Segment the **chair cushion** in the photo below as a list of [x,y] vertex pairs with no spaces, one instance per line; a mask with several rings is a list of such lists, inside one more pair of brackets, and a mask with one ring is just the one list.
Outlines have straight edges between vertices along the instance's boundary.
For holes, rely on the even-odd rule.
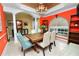
[[17,37],[21,44],[23,48],[28,48],[32,47],[32,43],[23,36],[22,35],[18,33],[17,36]]
[[23,48],[28,48],[32,47],[32,43],[28,41],[22,41],[22,44]]
[[39,42],[41,43],[36,43],[41,47],[43,48],[48,47],[42,43],[44,42]]

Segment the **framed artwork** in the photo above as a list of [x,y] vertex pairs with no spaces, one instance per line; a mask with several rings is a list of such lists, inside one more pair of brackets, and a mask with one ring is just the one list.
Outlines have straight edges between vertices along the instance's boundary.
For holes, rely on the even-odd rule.
[[2,27],[1,16],[0,17],[0,33],[2,31]]

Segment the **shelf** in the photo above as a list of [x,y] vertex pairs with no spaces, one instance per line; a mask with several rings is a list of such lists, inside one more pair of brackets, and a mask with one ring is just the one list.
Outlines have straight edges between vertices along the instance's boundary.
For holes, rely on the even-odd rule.
[[73,29],[78,28],[79,28],[79,26],[70,26],[70,28],[75,28]]
[[[69,38],[68,43],[72,42],[73,43],[79,44],[79,17],[78,13],[74,15],[71,15],[70,25]],[[78,8],[79,6],[79,5],[77,6]],[[78,9],[77,8],[77,10],[78,10]]]
[[79,20],[71,20],[71,22],[79,22]]
[[79,33],[79,32],[68,32],[71,33]]

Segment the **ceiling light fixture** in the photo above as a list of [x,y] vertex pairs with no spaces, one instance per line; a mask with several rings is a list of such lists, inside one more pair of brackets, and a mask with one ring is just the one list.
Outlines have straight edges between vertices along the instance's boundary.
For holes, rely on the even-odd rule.
[[38,7],[37,6],[36,11],[40,14],[42,14],[47,11],[47,6],[42,3],[40,3]]

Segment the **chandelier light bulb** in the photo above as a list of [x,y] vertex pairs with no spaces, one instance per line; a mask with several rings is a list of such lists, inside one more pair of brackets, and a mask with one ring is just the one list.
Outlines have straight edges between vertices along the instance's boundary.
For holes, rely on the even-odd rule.
[[42,3],[39,3],[39,5],[36,9],[36,10],[38,13],[42,13],[46,11],[47,11],[47,7]]

